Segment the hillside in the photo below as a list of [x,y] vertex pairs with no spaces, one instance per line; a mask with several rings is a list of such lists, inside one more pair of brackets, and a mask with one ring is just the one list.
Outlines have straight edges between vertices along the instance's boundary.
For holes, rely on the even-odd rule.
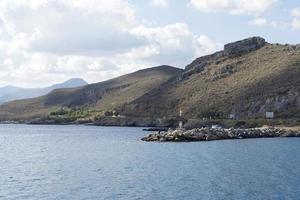
[[57,89],[46,95],[41,97],[10,102],[0,106],[0,120],[14,120],[40,118],[48,117],[52,113],[59,112],[63,107],[69,112],[71,108],[76,112],[82,108],[86,111],[89,110],[95,115],[110,111],[127,103],[131,102],[140,97],[169,79],[179,74],[182,70],[168,66],[160,66],[158,67],[150,68],[102,82],[88,85],[82,87],[66,89]]
[[[224,45],[224,50],[216,53],[198,58],[186,66],[184,70],[166,66],[162,66],[143,70],[106,81],[77,88],[55,90],[49,94],[38,98],[11,102],[0,107],[0,120],[44,118],[51,119],[61,119],[71,121],[87,119],[101,125],[163,125],[166,120],[170,124],[177,123],[175,119],[181,109],[186,119],[201,119],[205,118],[220,119],[227,119],[231,116],[237,119],[246,119],[265,118],[266,112],[274,112],[276,118],[283,118],[287,119],[300,118],[300,45],[291,45],[271,44],[259,37],[254,37]],[[121,115],[114,119],[113,115]]]
[[55,89],[64,88],[69,88],[78,87],[82,86],[87,85],[87,82],[82,79],[77,78],[73,78],[66,81],[62,83],[56,84],[48,87],[40,88],[23,88],[12,86],[7,86],[0,88],[0,104],[10,101],[22,99],[32,98],[37,97],[48,94],[50,92]]
[[275,117],[286,118],[293,118],[300,117],[300,45],[288,45],[272,44],[266,43],[263,38],[255,37],[225,45],[224,50],[208,56],[200,57],[187,66],[180,76],[168,82],[127,105],[119,110],[125,115],[143,117],[147,116],[164,117],[177,116],[181,108],[186,118],[228,118],[231,113],[237,118],[265,118],[265,111],[270,111],[275,112]]

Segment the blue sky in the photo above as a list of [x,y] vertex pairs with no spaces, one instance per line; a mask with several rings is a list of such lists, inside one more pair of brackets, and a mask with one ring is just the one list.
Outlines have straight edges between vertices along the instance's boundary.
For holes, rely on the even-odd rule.
[[98,82],[141,69],[164,64],[183,68],[194,59],[200,56],[212,53],[223,48],[224,44],[253,36],[262,36],[270,43],[300,43],[300,2],[295,0],[137,0],[20,0],[0,0],[0,87],[6,85],[14,85],[26,87],[40,87],[63,81],[70,78],[77,77],[83,78],[89,82]]

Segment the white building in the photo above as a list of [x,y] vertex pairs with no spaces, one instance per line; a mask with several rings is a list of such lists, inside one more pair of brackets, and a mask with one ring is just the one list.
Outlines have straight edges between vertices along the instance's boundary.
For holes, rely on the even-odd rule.
[[269,119],[273,119],[274,117],[274,112],[266,112],[266,118]]

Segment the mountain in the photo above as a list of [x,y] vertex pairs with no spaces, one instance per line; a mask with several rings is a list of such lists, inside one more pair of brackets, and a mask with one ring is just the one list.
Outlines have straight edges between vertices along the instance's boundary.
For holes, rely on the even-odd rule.
[[80,78],[74,78],[70,79],[62,83],[55,84],[52,86],[48,88],[52,90],[51,91],[55,89],[64,88],[71,88],[84,86],[88,84],[86,81]]
[[[225,45],[223,50],[210,55],[199,57],[189,64],[183,70],[168,66],[162,66],[147,69],[106,81],[78,88],[66,89],[57,89],[47,95],[37,98],[10,102],[0,106],[0,120],[15,119],[27,119],[40,118],[73,121],[80,119],[90,119],[102,125],[113,125],[120,124],[130,125],[145,124],[136,121],[150,118],[156,120],[155,124],[159,124],[163,121],[176,119],[179,110],[183,110],[183,116],[187,119],[200,119],[205,118],[222,119],[232,117],[240,119],[248,119],[265,118],[266,112],[274,112],[276,118],[300,118],[300,45],[292,45],[270,44],[260,37],[253,37]],[[107,121],[107,119],[116,121],[115,122]],[[119,115],[118,119],[113,117]]]
[[125,115],[131,116],[138,113],[137,117],[156,116],[154,117],[173,116],[177,116],[180,109],[183,111],[185,117],[190,118],[227,118],[231,115],[237,118],[265,118],[266,111],[275,112],[275,117],[282,118],[300,118],[300,45],[291,45],[269,44],[262,38],[258,37],[254,37],[224,45],[224,50],[210,55],[198,58],[188,65],[180,76],[164,84],[148,93],[140,98],[121,108],[121,112]]
[[62,88],[71,88],[76,87],[83,86],[87,84],[83,79],[78,78],[75,78],[68,80],[65,82],[53,85],[49,87],[41,88],[23,88],[12,86],[7,86],[0,88],[0,104],[6,102],[21,99],[32,98],[44,95],[50,92],[55,89]]
[[[0,120],[23,119],[30,119],[39,117],[46,117],[50,114],[63,108],[75,108],[73,109],[83,108],[94,111],[95,114],[99,114],[114,110],[114,109],[131,102],[157,87],[171,78],[180,74],[182,70],[171,66],[160,66],[142,70],[106,81],[87,85],[83,87],[64,89],[57,89],[46,95],[37,98],[13,101],[0,106]],[[76,111],[70,115],[78,115],[78,111]]]

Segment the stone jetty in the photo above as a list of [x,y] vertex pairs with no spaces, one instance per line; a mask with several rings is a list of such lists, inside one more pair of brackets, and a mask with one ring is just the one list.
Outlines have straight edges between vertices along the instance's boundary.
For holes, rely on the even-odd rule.
[[241,129],[232,129],[234,128],[226,129],[221,129],[204,128],[187,130],[181,129],[177,129],[173,130],[169,129],[167,132],[150,134],[142,139],[143,141],[150,142],[156,142],[154,141],[163,142],[182,142],[205,141],[221,140],[230,139],[237,139],[258,138],[281,137],[300,137],[300,130],[285,129],[273,128],[263,128]]

